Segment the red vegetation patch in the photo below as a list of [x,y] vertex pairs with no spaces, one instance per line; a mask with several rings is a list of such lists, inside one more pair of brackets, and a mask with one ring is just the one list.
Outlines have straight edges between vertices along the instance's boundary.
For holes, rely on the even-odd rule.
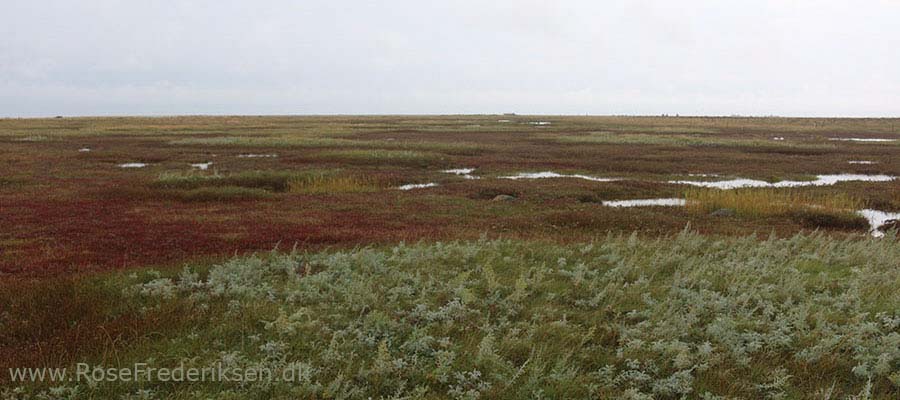
[[[585,117],[540,118],[554,123],[540,128],[527,124],[533,117],[266,117],[70,118],[59,120],[0,120],[0,218],[0,273],[48,273],[177,264],[186,260],[292,247],[351,246],[405,241],[477,238],[483,234],[557,241],[587,240],[611,232],[677,233],[688,224],[702,232],[722,234],[769,233],[790,234],[809,227],[794,221],[759,219],[724,219],[674,208],[610,209],[599,204],[604,200],[679,197],[683,188],[659,182],[677,174],[712,173],[761,179],[838,172],[900,175],[900,146],[834,143],[826,137],[895,135],[892,120],[860,120]],[[382,191],[315,195],[263,190],[266,196],[210,195],[194,202],[190,196],[168,196],[152,184],[162,172],[187,173],[191,163],[213,161],[211,170],[225,175],[256,171],[294,172],[309,169],[330,169],[370,179],[382,187]],[[382,141],[386,149],[437,143],[423,150],[439,155],[439,162],[422,164],[356,158],[351,166],[336,159],[314,157],[317,149],[283,146],[269,148],[207,145],[176,145],[171,142],[182,137],[307,135],[314,137],[328,131],[344,139],[362,139],[363,149],[377,148]],[[690,134],[696,129],[698,137],[768,140],[775,132],[789,142],[825,145],[821,148],[796,148],[772,146],[687,146],[615,143],[579,144],[559,142],[559,137],[597,132]],[[874,184],[850,183],[829,187],[804,189],[829,194],[853,192],[871,208],[900,211],[900,181]],[[622,178],[626,180],[602,183],[571,179],[514,181],[492,178],[503,174],[549,171]],[[447,168],[477,168],[474,174],[486,179],[466,180],[439,171]],[[405,192],[391,189],[401,184],[439,182],[440,186]],[[117,167],[120,162],[150,162],[147,168],[125,170]],[[457,152],[451,144],[474,145],[478,151]],[[278,154],[270,158],[238,158],[238,154]],[[46,140],[25,142],[16,138],[45,134]],[[516,196],[512,202],[491,202],[500,194]],[[874,164],[852,165],[847,160],[874,160]]]

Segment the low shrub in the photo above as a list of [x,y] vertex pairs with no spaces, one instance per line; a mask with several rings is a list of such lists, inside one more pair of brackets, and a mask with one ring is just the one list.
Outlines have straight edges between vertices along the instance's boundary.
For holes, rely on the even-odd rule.
[[0,188],[18,188],[26,185],[27,180],[23,179],[11,178],[0,177]]
[[789,217],[807,228],[813,229],[822,228],[844,230],[864,230],[869,228],[869,223],[864,217],[849,211],[838,211],[807,208],[808,209],[795,210],[788,213]]
[[[55,390],[74,390],[99,398],[123,398],[149,386],[157,398],[338,398],[433,398],[437,399],[608,398],[672,399],[763,398],[799,399],[848,398],[892,399],[900,392],[900,300],[897,238],[847,240],[820,234],[802,234],[782,239],[706,237],[687,231],[672,237],[608,236],[591,243],[557,244],[510,240],[401,244],[391,247],[238,257],[204,270],[186,268],[181,274],[143,272],[104,281],[113,290],[97,301],[142,315],[175,315],[189,319],[180,333],[152,326],[135,342],[118,343],[103,350],[106,367],[126,367],[138,361],[154,366],[264,368],[278,374],[289,369],[298,373],[294,382],[152,382],[98,382],[93,386],[38,383],[20,390],[16,398],[45,398]],[[34,306],[1,312],[2,321],[25,321]],[[21,330],[0,343],[20,349],[31,337],[29,331]],[[62,329],[81,318],[66,311],[67,318],[52,322]],[[18,293],[0,291],[3,304]]]
[[472,199],[485,200],[491,200],[501,195],[506,195],[514,197],[518,199],[521,195],[520,191],[500,188],[484,188],[477,191],[468,196]]

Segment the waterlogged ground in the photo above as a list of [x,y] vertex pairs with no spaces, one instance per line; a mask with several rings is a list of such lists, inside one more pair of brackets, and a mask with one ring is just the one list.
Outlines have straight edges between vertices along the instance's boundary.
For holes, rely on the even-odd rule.
[[[202,382],[96,382],[60,383],[52,390],[73,398],[260,398],[357,399],[380,398],[516,399],[528,398],[727,399],[895,399],[900,393],[900,277],[898,238],[844,240],[821,234],[784,238],[716,238],[685,232],[663,240],[625,235],[574,245],[553,245],[513,240],[401,245],[390,248],[240,257],[208,268],[189,266],[181,270],[141,270],[98,275],[77,285],[77,292],[104,306],[102,330],[81,332],[85,347],[72,346],[74,341],[45,343],[44,347],[4,354],[0,365],[70,365],[75,361],[108,368],[128,368],[140,362],[155,367],[261,369],[294,381]],[[24,292],[9,304],[16,310],[66,303],[65,294]],[[27,319],[5,334],[16,337],[32,335],[42,322]],[[45,385],[21,387],[21,393],[51,394]]]
[[[120,398],[125,399],[261,398],[358,399],[378,398],[873,399],[900,399],[900,243],[895,230],[900,208],[900,119],[533,117],[504,115],[425,117],[203,117],[0,119],[0,399]],[[95,367],[222,367],[293,373],[293,381],[215,382],[110,381],[13,382],[7,368],[75,368],[78,362]]]
[[[707,234],[742,235],[753,233],[787,235],[814,228],[840,235],[866,234],[866,221],[833,223],[825,219],[702,213],[679,207],[612,208],[602,205],[621,200],[680,199],[690,187],[744,186],[808,192],[818,196],[849,194],[860,198],[856,208],[892,213],[900,210],[900,119],[854,119],[450,116],[442,117],[203,117],[0,119],[0,271],[10,273],[52,273],[154,265],[175,265],[188,259],[211,258],[281,247],[317,248],[408,241],[488,237],[511,237],[562,242],[584,241],[609,232],[675,233],[687,226]],[[178,175],[226,178],[214,183],[168,185]],[[295,179],[307,179],[308,184],[290,185]]]

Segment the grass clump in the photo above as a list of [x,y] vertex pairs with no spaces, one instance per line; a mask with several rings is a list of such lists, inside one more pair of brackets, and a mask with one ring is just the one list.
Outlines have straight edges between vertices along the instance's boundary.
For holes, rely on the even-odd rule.
[[228,175],[214,174],[197,174],[167,173],[163,174],[152,184],[153,188],[175,190],[194,190],[202,188],[231,187],[250,189],[258,189],[273,192],[286,192],[289,188],[289,183],[295,173],[276,171],[248,171]]
[[798,222],[803,226],[811,229],[824,228],[842,230],[864,230],[869,228],[869,223],[865,218],[855,213],[847,211],[825,210],[821,210],[812,208],[795,210],[788,213],[789,217]]
[[370,178],[355,176],[338,175],[331,173],[315,173],[294,177],[289,182],[289,191],[295,193],[318,194],[345,193],[371,192],[379,190],[380,186],[376,180]]
[[348,149],[346,150],[330,150],[317,153],[315,157],[351,163],[359,163],[363,164],[372,163],[388,163],[403,164],[426,165],[441,158],[439,154],[433,153],[410,150],[392,150],[370,149]]
[[863,201],[843,193],[822,196],[818,196],[803,192],[768,189],[745,189],[729,190],[707,189],[692,189],[685,193],[688,208],[697,212],[708,213],[720,210],[731,210],[735,215],[754,218],[775,217],[784,217],[792,219],[807,228],[827,228],[847,230],[860,230],[868,228],[867,220],[855,213],[863,207]]
[[[189,330],[179,334],[145,331],[135,345],[126,342],[104,351],[103,367],[126,367],[137,361],[162,366],[266,368],[276,374],[296,369],[294,382],[270,381],[242,384],[217,382],[136,384],[132,382],[101,382],[89,389],[64,383],[71,390],[90,390],[94,397],[117,398],[148,388],[159,398],[332,398],[339,392],[350,398],[520,399],[525,398],[824,398],[844,398],[866,392],[871,399],[895,399],[900,390],[900,294],[895,289],[900,282],[896,238],[844,240],[817,234],[762,240],[756,237],[714,238],[685,232],[675,237],[643,239],[636,236],[611,236],[595,242],[564,245],[508,240],[399,245],[386,249],[366,248],[338,251],[238,257],[204,271],[186,268],[180,275],[144,273],[113,282],[124,290],[110,294],[123,309],[141,309],[150,315],[182,303]],[[23,388],[24,396],[50,390],[45,383]]]
[[754,217],[763,217],[788,214],[794,212],[816,210],[821,212],[836,213],[841,213],[862,208],[862,202],[854,197],[841,193],[825,196],[817,196],[804,192],[785,190],[749,188],[751,189],[720,190],[716,189],[692,189],[685,192],[688,207],[701,212],[710,212],[721,209],[730,209],[739,215]]
[[150,185],[152,196],[187,202],[204,202],[269,199],[274,197],[275,193],[285,192],[289,190],[291,181],[294,177],[295,173],[275,171],[247,171],[228,175],[188,173],[164,173]]
[[15,178],[0,177],[0,188],[19,188],[26,185],[27,181],[25,179]]
[[275,193],[288,192],[314,194],[367,192],[379,190],[379,184],[373,179],[355,176],[341,175],[332,171],[288,171],[251,171],[227,175],[213,174],[163,174],[152,184],[152,188],[165,197],[186,201],[206,201],[272,198]]

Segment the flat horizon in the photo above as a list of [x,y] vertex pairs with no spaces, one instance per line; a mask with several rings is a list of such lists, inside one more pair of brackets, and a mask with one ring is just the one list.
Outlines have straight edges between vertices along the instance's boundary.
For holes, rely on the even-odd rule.
[[68,118],[159,118],[182,117],[351,117],[355,116],[364,117],[377,117],[382,116],[386,117],[407,116],[413,117],[434,116],[507,116],[530,117],[631,117],[638,118],[643,117],[664,118],[779,118],[802,119],[900,119],[900,116],[896,116],[818,115],[811,116],[791,115],[742,115],[734,114],[730,115],[672,114],[561,114],[517,113],[512,114],[504,113],[369,113],[336,113],[284,114],[279,113],[263,114],[200,114],[130,114],[60,115],[20,116],[0,116],[0,119],[45,119]]

